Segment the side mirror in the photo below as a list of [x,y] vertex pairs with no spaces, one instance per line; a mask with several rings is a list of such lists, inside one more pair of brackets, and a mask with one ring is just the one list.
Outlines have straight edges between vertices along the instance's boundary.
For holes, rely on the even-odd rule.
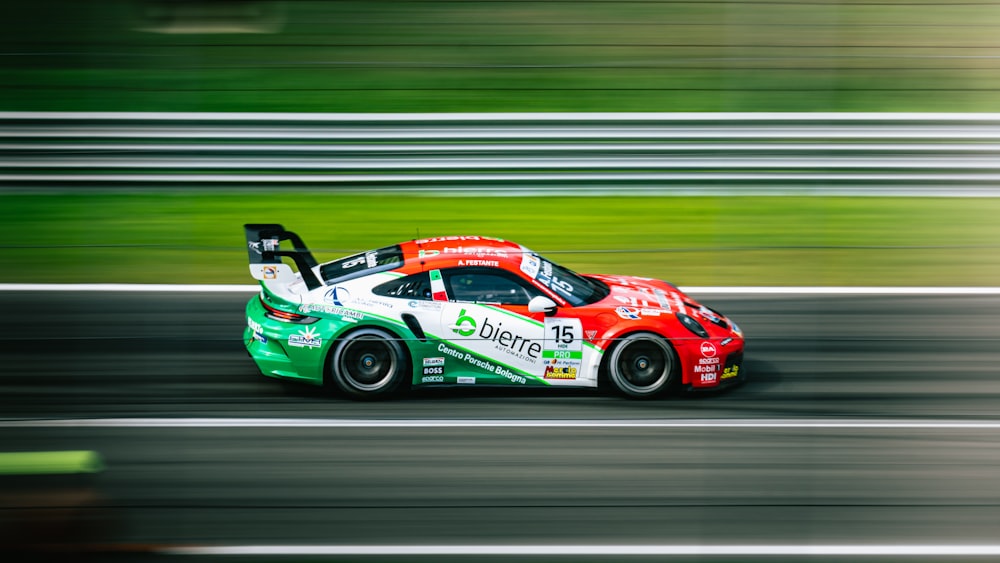
[[541,295],[531,299],[528,304],[528,311],[534,313],[544,313],[548,315],[554,314],[558,305],[549,298]]

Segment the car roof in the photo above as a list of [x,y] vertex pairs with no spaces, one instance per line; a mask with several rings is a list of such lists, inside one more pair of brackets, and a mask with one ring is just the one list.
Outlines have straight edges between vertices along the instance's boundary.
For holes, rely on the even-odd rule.
[[518,270],[522,262],[522,256],[531,251],[516,243],[497,238],[471,235],[464,236],[448,236],[419,239],[400,244],[406,265],[418,264],[421,270],[468,266],[498,267],[510,270]]

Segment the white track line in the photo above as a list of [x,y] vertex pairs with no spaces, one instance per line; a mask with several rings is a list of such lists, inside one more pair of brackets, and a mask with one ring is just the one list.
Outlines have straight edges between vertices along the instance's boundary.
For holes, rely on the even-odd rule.
[[641,545],[572,545],[293,545],[199,546],[164,548],[161,553],[176,555],[264,555],[269,556],[288,555],[367,556],[651,556],[907,556],[1000,556],[1000,544],[963,545],[934,544],[812,545],[710,545],[688,544],[675,545],[663,544]]
[[661,429],[694,428],[753,429],[887,429],[1000,430],[1000,420],[928,420],[904,419],[888,420],[866,419],[611,419],[606,420],[516,419],[321,419],[299,418],[94,418],[90,419],[12,419],[0,420],[0,428],[197,428],[413,428],[417,429],[438,428],[529,428],[533,429],[572,428],[657,428]]
[[[1000,287],[879,287],[875,286],[857,287],[825,287],[791,286],[751,287],[681,286],[682,291],[694,294],[769,295],[944,295],[1000,295]],[[172,292],[185,293],[208,292],[255,292],[260,290],[260,286],[251,284],[120,284],[116,283],[68,284],[0,283],[0,292],[23,291],[80,292]]]
[[713,122],[732,121],[823,121],[844,122],[857,121],[912,122],[955,121],[981,123],[1000,121],[1000,113],[967,113],[947,112],[929,113],[907,112],[656,112],[543,112],[475,113],[465,112],[443,113],[361,113],[253,112],[7,112],[0,112],[1,120],[140,120],[171,121],[246,121],[359,122],[429,122],[433,123],[491,121],[501,122],[520,121],[543,121],[554,122],[577,121],[709,121]]

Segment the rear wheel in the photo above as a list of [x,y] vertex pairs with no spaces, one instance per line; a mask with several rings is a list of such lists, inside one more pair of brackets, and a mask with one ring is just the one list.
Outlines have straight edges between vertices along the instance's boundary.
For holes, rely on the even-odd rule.
[[678,362],[674,350],[664,338],[651,333],[636,333],[625,336],[616,343],[611,350],[607,366],[609,378],[619,391],[629,396],[637,398],[650,398],[662,392],[672,383]]
[[364,328],[347,335],[337,344],[330,366],[332,380],[338,389],[352,398],[359,399],[375,399],[384,397],[395,391],[406,375],[408,363],[404,349],[396,337],[382,330],[374,328]]

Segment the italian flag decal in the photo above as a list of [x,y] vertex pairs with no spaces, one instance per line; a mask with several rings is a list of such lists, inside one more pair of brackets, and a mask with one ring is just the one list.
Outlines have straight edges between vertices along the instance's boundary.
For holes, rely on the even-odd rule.
[[448,299],[444,284],[439,270],[430,270],[430,275],[432,295],[433,301],[447,301]]

